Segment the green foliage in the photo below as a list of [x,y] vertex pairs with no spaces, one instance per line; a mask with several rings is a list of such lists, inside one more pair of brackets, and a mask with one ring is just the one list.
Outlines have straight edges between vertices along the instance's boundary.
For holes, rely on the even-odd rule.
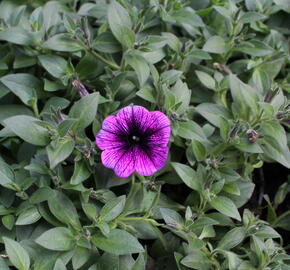
[[[94,0],[26,1],[2,0],[0,4],[0,259],[0,269],[39,270],[97,270],[101,269],[137,270],[150,269],[243,270],[290,269],[286,239],[282,238],[289,229],[290,211],[284,207],[289,196],[290,184],[286,180],[279,187],[274,181],[273,193],[263,180],[263,172],[269,171],[269,163],[274,163],[277,169],[290,168],[289,133],[289,99],[290,85],[289,66],[289,22],[290,6],[288,0],[197,0],[193,1],[161,0]],[[158,110],[164,112],[171,120],[170,152],[166,166],[151,177],[142,177],[135,174],[127,179],[120,179],[101,164],[101,151],[95,146],[95,137],[105,118],[130,104],[141,105],[151,111]],[[264,195],[264,190],[270,190],[270,195]]]

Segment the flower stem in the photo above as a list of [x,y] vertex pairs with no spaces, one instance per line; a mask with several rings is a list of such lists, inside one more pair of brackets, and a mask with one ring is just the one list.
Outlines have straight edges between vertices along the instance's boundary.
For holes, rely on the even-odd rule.
[[96,52],[86,44],[79,38],[77,38],[78,42],[82,45],[85,50],[90,53],[97,59],[111,67],[113,69],[119,70],[121,68],[115,63],[114,63],[111,61],[105,58],[101,55]]
[[146,180],[144,176],[139,174],[136,174],[141,182],[142,183],[144,183]]
[[105,58],[93,50],[92,49],[88,49],[89,52],[97,59],[111,67],[113,69],[118,70],[121,68],[118,65]]
[[164,225],[159,223],[156,220],[148,218],[140,217],[121,217],[117,219],[120,221],[143,221],[148,222],[153,225],[158,226]]
[[32,102],[32,106],[31,106],[33,110],[34,114],[36,118],[40,119],[40,116],[37,104],[37,100],[35,100]]

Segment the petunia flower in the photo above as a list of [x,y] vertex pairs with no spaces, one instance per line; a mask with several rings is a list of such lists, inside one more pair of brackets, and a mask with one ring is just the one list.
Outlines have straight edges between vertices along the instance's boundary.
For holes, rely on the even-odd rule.
[[170,121],[166,115],[159,111],[150,112],[142,106],[127,106],[119,111],[116,116],[109,116],[102,122],[102,128],[96,136],[96,144],[102,151],[101,158],[102,162],[105,167],[113,169],[117,176],[122,177],[128,177],[135,171],[139,174],[145,176],[149,176],[162,168],[166,162],[169,150],[167,145],[170,137]]

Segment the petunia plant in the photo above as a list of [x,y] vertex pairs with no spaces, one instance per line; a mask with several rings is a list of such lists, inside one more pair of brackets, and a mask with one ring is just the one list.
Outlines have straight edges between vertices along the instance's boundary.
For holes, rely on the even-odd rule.
[[288,178],[290,165],[289,136],[290,103],[289,32],[290,5],[287,0],[143,0],[61,0],[57,1],[37,0],[1,0],[0,5],[0,270],[163,270],[286,270],[290,268],[289,244],[290,217],[289,202],[290,183]]

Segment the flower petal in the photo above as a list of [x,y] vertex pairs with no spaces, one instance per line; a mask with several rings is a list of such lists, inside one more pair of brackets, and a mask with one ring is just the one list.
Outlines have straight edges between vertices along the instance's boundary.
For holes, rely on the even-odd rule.
[[167,145],[168,142],[170,137],[170,121],[166,115],[159,111],[155,111],[150,114],[151,116],[151,122],[147,129],[145,133],[148,137],[148,144],[151,145]]
[[138,129],[141,133],[142,132],[147,128],[147,126],[150,122],[151,117],[149,111],[143,107],[141,106],[127,106],[119,111],[116,117],[124,122],[125,122],[128,129],[130,131]]
[[152,146],[145,150],[140,148],[136,152],[135,170],[141,175],[145,176],[149,176],[155,173],[156,171],[161,169],[165,164],[167,159],[168,153],[168,147],[162,146]]
[[121,137],[124,132],[122,128],[117,120],[115,116],[109,116],[103,121],[102,128],[98,133],[96,136],[96,143],[97,145],[101,150],[110,149],[123,146],[125,145],[125,143],[122,139],[122,137]]
[[101,156],[102,162],[105,167],[114,169],[116,175],[120,177],[125,178],[129,176],[134,172],[135,168],[135,154],[134,150],[129,150],[125,148],[115,148],[117,149],[106,150],[102,152]]

